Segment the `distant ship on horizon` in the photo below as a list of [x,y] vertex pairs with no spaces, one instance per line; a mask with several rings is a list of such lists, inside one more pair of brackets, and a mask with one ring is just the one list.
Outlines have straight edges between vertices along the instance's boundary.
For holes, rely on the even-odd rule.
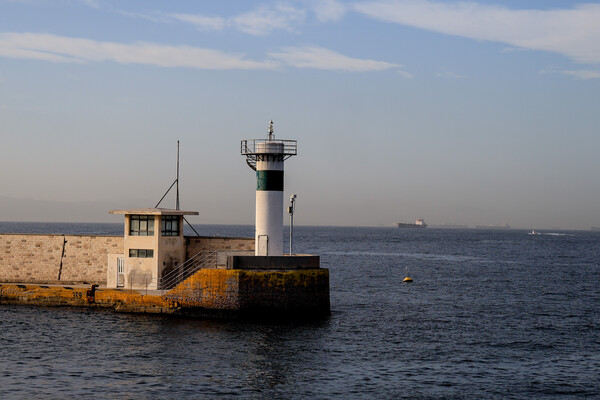
[[427,225],[422,218],[417,218],[414,223],[396,223],[396,227],[399,228],[425,228],[428,226]]

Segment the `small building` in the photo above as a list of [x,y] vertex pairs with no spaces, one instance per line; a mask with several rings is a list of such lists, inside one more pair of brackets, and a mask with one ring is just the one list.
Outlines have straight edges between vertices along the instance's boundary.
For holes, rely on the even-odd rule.
[[112,288],[123,287],[129,289],[161,289],[161,278],[181,265],[186,261],[186,241],[183,235],[183,215],[198,215],[198,212],[158,208],[145,208],[146,209],[111,210],[110,214],[124,214],[124,239],[123,254],[108,254],[107,287]]

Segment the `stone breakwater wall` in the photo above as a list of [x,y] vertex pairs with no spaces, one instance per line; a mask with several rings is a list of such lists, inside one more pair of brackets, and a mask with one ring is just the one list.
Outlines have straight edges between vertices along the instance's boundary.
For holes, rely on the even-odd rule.
[[227,262],[227,256],[238,254],[245,254],[247,255],[254,254],[255,244],[254,238],[219,237],[190,237],[186,237],[186,258],[189,259],[200,251],[219,251],[220,253],[217,262],[219,266],[224,267]]
[[242,252],[254,252],[254,246],[255,242],[254,238],[219,237],[196,237],[188,236],[186,239],[186,255],[188,258],[202,250],[217,251]]
[[[58,283],[79,282],[96,283],[105,284],[107,277],[108,254],[122,254],[124,247],[124,236],[75,235],[13,234],[0,234],[0,282],[45,283]],[[224,252],[222,257],[225,261],[227,253],[249,252],[254,250],[254,238],[205,237],[186,237],[186,251],[188,258],[202,250],[212,250]]]
[[100,283],[106,281],[107,262],[109,253],[121,253],[123,249],[123,236],[63,235],[17,234],[0,234],[0,282],[23,282],[40,283],[63,282],[85,282]]

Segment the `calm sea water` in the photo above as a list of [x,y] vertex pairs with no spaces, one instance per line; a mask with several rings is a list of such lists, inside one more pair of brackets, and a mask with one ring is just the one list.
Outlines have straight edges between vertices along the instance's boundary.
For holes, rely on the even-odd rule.
[[[0,306],[0,398],[120,398],[124,399],[191,398],[361,398],[368,399],[416,398],[420,399],[503,398],[600,398],[600,232],[542,232],[541,236],[513,230],[404,230],[393,228],[344,228],[298,227],[295,232],[296,251],[321,254],[323,266],[330,269],[332,315],[328,319],[304,323],[263,323],[211,321],[84,310]],[[0,224],[1,232],[121,234],[121,224]],[[198,226],[201,235],[253,236],[252,226]],[[401,283],[407,272],[414,280],[413,284]]]

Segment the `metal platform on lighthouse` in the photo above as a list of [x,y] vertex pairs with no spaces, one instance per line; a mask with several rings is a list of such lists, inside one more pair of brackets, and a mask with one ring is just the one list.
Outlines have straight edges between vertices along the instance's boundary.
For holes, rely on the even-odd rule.
[[245,155],[247,163],[251,169],[256,171],[257,161],[264,161],[267,157],[265,156],[275,156],[282,161],[284,161],[293,156],[297,155],[297,140],[275,139],[274,134],[273,121],[270,121],[268,135],[267,139],[245,139],[241,141],[241,155]]

